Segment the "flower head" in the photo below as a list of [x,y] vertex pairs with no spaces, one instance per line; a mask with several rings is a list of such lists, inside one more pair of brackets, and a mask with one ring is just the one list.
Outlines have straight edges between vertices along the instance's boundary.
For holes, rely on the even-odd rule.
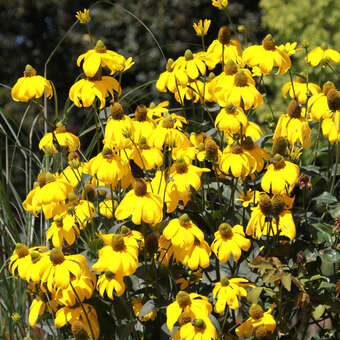
[[52,87],[49,81],[43,77],[38,75],[35,69],[30,65],[26,65],[24,73],[24,77],[20,77],[12,88],[11,93],[12,98],[14,101],[27,102],[32,99],[36,98],[40,98],[45,92],[47,98],[51,98],[53,94]]
[[226,8],[228,5],[228,0],[212,0],[212,6],[216,7],[220,9]]
[[329,49],[327,45],[325,44],[320,47],[321,46],[319,46],[310,51],[306,57],[306,62],[310,63],[313,67],[314,67],[320,64],[322,60],[328,60],[326,61],[330,64],[334,62],[339,63],[340,61],[340,53],[337,51],[333,49]]
[[202,36],[206,35],[210,26],[212,20],[204,19],[204,21],[200,20],[199,21],[198,23],[194,23],[193,26],[193,27],[195,31],[198,36]]
[[81,24],[86,24],[91,20],[90,15],[89,9],[85,9],[82,11],[77,11],[76,13],[76,17]]

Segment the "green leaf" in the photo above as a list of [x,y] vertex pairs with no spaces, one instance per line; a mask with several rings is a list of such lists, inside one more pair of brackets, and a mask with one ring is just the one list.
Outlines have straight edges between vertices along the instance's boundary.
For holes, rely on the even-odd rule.
[[149,300],[143,305],[139,313],[138,317],[139,319],[148,314],[152,312],[155,308],[155,304],[154,300]]
[[321,256],[322,259],[328,262],[330,262],[335,263],[340,261],[340,252],[334,249],[325,249],[323,252],[323,254]]
[[314,200],[318,202],[319,203],[337,203],[338,201],[336,197],[328,192],[323,192],[322,194],[318,196],[313,198],[312,200]]
[[319,223],[315,223],[310,225],[318,231],[316,235],[317,241],[318,243],[327,242],[330,244],[332,243],[331,234],[331,230],[329,227],[329,225]]
[[262,292],[263,288],[264,287],[256,287],[250,291],[247,296],[247,300],[251,303],[253,304],[257,303]]
[[314,310],[312,313],[314,318],[317,319],[321,317],[324,312],[326,308],[326,306],[324,305],[318,305]]
[[291,274],[287,273],[286,273],[281,277],[281,281],[284,287],[289,291],[291,290]]
[[334,219],[340,215],[340,203],[338,204],[336,204],[333,209],[330,209],[329,212],[330,214]]

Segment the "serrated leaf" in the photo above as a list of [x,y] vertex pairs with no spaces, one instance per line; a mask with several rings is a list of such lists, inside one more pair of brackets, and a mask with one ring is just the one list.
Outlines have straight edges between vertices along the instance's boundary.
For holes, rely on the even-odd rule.
[[274,297],[276,295],[274,291],[272,289],[268,288],[264,288],[264,290],[270,297]]
[[285,273],[281,278],[282,285],[290,292],[291,288],[291,274],[287,273]]
[[326,308],[326,306],[324,305],[319,305],[313,310],[312,314],[315,319],[317,319],[321,317],[324,312]]
[[265,282],[270,282],[271,278],[276,274],[276,270],[275,269],[271,269],[273,270],[270,270],[264,275],[262,279],[264,283]]
[[263,290],[263,287],[256,287],[250,291],[247,295],[247,299],[250,303],[254,304],[258,302],[260,296]]
[[324,261],[335,263],[340,261],[340,252],[334,249],[325,249],[322,254],[321,257]]
[[337,203],[338,201],[336,197],[328,192],[323,192],[322,194],[318,196],[313,198],[312,200],[314,200],[318,202],[319,203]]

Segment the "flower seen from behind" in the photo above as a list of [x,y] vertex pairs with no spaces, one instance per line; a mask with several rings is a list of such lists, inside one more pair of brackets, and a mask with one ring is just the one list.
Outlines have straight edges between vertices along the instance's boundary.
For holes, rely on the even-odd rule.
[[87,24],[91,19],[89,9],[85,9],[82,11],[77,11],[75,16],[81,24]]
[[204,19],[204,22],[203,20],[199,20],[199,22],[193,24],[193,27],[195,31],[198,36],[205,36],[207,33],[209,29],[211,22],[212,21],[208,19]]

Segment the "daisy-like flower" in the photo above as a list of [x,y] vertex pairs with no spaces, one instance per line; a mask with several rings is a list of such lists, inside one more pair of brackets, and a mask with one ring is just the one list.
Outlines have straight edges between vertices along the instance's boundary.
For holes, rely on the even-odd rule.
[[237,327],[235,331],[238,337],[241,338],[244,336],[248,338],[253,334],[255,337],[260,339],[265,337],[268,333],[273,333],[276,327],[276,322],[272,315],[271,315],[275,306],[273,305],[268,311],[264,312],[261,306],[257,304],[253,304],[249,310],[250,317],[243,323],[238,327]]
[[89,9],[85,9],[82,11],[77,11],[75,16],[81,24],[86,24],[91,20],[90,15]]
[[273,163],[268,166],[267,170],[264,175],[261,182],[261,186],[264,191],[268,193],[278,194],[285,193],[290,193],[293,189],[298,180],[300,169],[296,164],[284,160],[284,159],[280,154],[275,154],[273,159]]
[[97,262],[92,266],[93,271],[98,272],[104,272],[109,271],[120,277],[132,275],[136,270],[138,266],[138,244],[136,240],[132,238],[127,238],[120,234],[113,234],[111,238],[111,244],[103,247],[99,252],[99,258]]
[[82,79],[73,84],[69,92],[69,97],[74,103],[78,107],[87,107],[91,106],[94,102],[97,97],[100,102],[100,109],[103,109],[105,106],[105,99],[109,96],[113,97],[115,92],[120,94],[121,88],[118,82],[115,78],[107,76],[103,76],[99,79],[93,78]]
[[85,258],[78,258],[81,269],[81,274],[79,278],[75,277],[71,277],[70,285],[67,288],[63,289],[60,288],[56,289],[56,293],[55,297],[59,304],[67,306],[74,306],[79,303],[79,299],[82,303],[86,299],[90,299],[92,296],[96,286],[96,276],[89,268]]
[[292,206],[294,199],[282,194],[275,195],[271,198],[265,194],[260,194],[258,205],[252,209],[251,216],[246,229],[246,234],[258,239],[263,235],[273,236],[279,234],[293,240],[296,234],[296,227],[290,210]]
[[165,143],[170,146],[182,147],[186,147],[190,146],[190,142],[188,138],[187,138],[185,134],[175,127],[177,125],[178,127],[177,119],[175,119],[169,114],[165,114],[163,118],[159,122],[156,128],[150,136],[149,141],[150,145],[154,145],[156,147],[161,149]]
[[224,313],[227,303],[229,308],[234,309],[234,310],[239,308],[239,300],[243,297],[247,297],[247,292],[245,288],[248,287],[255,287],[255,285],[251,283],[246,279],[242,278],[229,278],[222,276],[220,281],[216,283],[212,292],[215,300],[217,296],[217,300],[214,309],[216,313],[220,314]]
[[300,104],[295,100],[290,102],[288,109],[288,113],[281,115],[277,124],[275,130],[273,138],[274,142],[280,137],[286,138],[293,147],[296,143],[300,143],[304,147],[310,147],[310,142],[311,130],[308,123],[307,119],[305,116],[305,110],[301,108]]
[[[95,309],[92,305],[88,304],[82,304],[81,306],[77,305],[73,307],[68,307],[66,306],[59,309],[58,310],[55,315],[55,327],[60,328],[69,323],[72,327],[73,334],[77,331],[76,327],[73,325],[77,324],[78,332],[80,328],[79,321],[85,330],[88,336],[91,336],[91,328],[94,333],[94,339],[89,338],[93,340],[98,340],[100,334],[100,330],[97,313]],[[86,312],[84,314],[83,308]],[[91,327],[89,325],[90,322]]]
[[206,35],[209,29],[211,22],[212,21],[208,19],[204,19],[204,21],[200,19],[198,23],[193,23],[193,27],[197,35],[202,37]]
[[163,166],[163,154],[160,149],[154,147],[150,147],[147,142],[147,138],[143,136],[139,139],[138,146],[137,144],[129,154],[129,158],[133,160],[141,169],[145,170],[149,170]]
[[236,178],[240,177],[244,178],[251,174],[255,172],[257,164],[254,157],[248,153],[245,152],[241,145],[236,144],[234,145],[228,145],[224,150],[221,158],[219,163],[219,167],[225,174],[229,174]]
[[98,214],[104,215],[105,216],[110,219],[113,218],[114,210],[116,209],[117,205],[117,201],[112,199],[112,197],[110,200],[110,197],[107,197],[107,199],[99,203],[98,210]]
[[140,321],[145,322],[150,320],[154,321],[157,315],[157,309],[154,309],[150,312],[144,315],[139,318],[139,315],[141,310],[143,306],[142,300],[139,298],[136,298],[132,299],[132,308],[135,315]]
[[206,168],[200,168],[188,163],[183,159],[177,159],[174,163],[170,169],[170,176],[173,180],[176,185],[176,188],[180,194],[183,201],[184,207],[190,199],[190,192],[192,186],[197,192],[201,186],[201,176],[203,172],[210,172],[210,169]]
[[270,156],[268,152],[263,148],[259,147],[258,145],[254,143],[251,137],[248,136],[243,139],[241,144],[245,154],[249,154],[247,155],[251,158],[254,158],[256,162],[256,170],[258,173],[262,171],[265,165],[265,162],[269,160]]
[[26,65],[24,73],[24,77],[20,77],[15,84],[11,90],[11,96],[14,101],[27,102],[32,99],[36,98],[40,98],[45,92],[47,98],[51,98],[53,94],[52,87],[49,81],[43,77],[38,75],[35,69],[30,65]]
[[225,8],[228,6],[228,0],[212,0],[212,6],[216,7],[220,9]]
[[168,89],[171,93],[175,93],[179,87],[179,86],[184,87],[186,87],[188,83],[188,77],[184,70],[178,69],[174,73],[174,60],[170,58],[167,62],[166,68],[165,72],[161,73],[156,83],[156,87],[158,91],[163,92],[167,92]]
[[129,137],[133,136],[134,127],[131,118],[127,115],[124,114],[124,109],[120,103],[111,101],[110,104],[110,116],[107,121],[103,143],[108,147],[114,147],[119,149],[123,149],[128,147],[131,145],[131,141]]
[[[257,108],[263,104],[263,98],[260,92],[256,89],[254,80],[252,79],[250,71],[246,69],[242,69],[234,75],[234,81],[231,87],[225,92],[224,99],[224,105],[229,102],[240,108],[241,104],[245,110],[252,108]],[[218,102],[222,104],[222,100]]]
[[203,272],[202,269],[200,269],[196,271],[191,272],[193,271],[188,272],[187,275],[176,280],[176,284],[180,284],[180,290],[184,290],[190,286],[191,285],[202,280],[202,276]]
[[80,146],[80,141],[78,137],[71,133],[66,131],[65,126],[61,124],[57,124],[57,128],[52,132],[45,134],[42,138],[39,143],[39,149],[44,151],[45,154],[58,153],[61,147],[67,148],[69,152],[75,152]]
[[340,107],[339,110],[335,111],[332,117],[328,118],[325,118],[322,122],[322,129],[323,135],[328,137],[330,143],[334,143],[338,141],[340,141]]
[[271,72],[274,67],[278,67],[278,73],[282,75],[286,73],[291,66],[291,61],[288,54],[280,49],[275,45],[275,41],[269,33],[263,40],[261,45],[254,45],[247,48],[243,51],[242,59],[248,66],[252,67],[259,66],[263,75],[267,75]]
[[277,47],[280,49],[280,50],[285,52],[289,55],[288,56],[294,55],[297,52],[303,49],[301,48],[296,48],[297,44],[297,42],[291,42],[293,43],[288,42],[285,44],[283,44]]
[[309,52],[305,59],[307,60],[305,61],[309,63],[314,67],[318,65],[319,65],[322,60],[328,60],[326,61],[330,64],[334,62],[339,63],[340,61],[340,53],[337,51],[333,49],[329,49],[327,45],[323,44],[320,48],[320,46],[315,48]]
[[88,165],[88,173],[96,177],[99,181],[104,182],[106,186],[110,187],[115,188],[119,180],[121,180],[124,174],[126,174],[127,169],[122,160],[117,153],[113,151],[109,148],[105,146],[103,149],[103,151],[93,158],[89,160]]
[[[214,340],[218,338],[218,334],[216,329],[212,323],[209,318],[191,318],[190,315],[184,312],[180,318],[180,322],[181,327],[175,334],[173,338],[175,340]],[[183,317],[183,314],[187,315]]]
[[57,300],[55,298],[54,293],[53,293],[41,291],[40,292],[39,296],[35,297],[32,302],[30,306],[29,313],[29,323],[32,328],[35,328],[39,317],[41,315],[47,310],[50,314],[52,314],[56,311],[58,304]]
[[231,33],[230,29],[226,26],[222,26],[219,30],[218,35],[218,39],[215,39],[210,45],[207,50],[207,54],[214,58],[216,64],[221,62],[226,63],[230,59],[237,63],[241,62],[242,51],[240,42],[237,40],[231,40]]
[[115,217],[119,220],[123,220],[127,218],[132,215],[132,222],[135,224],[140,224],[143,222],[148,223],[152,225],[156,224],[162,221],[163,217],[163,211],[162,200],[159,195],[154,193],[150,192],[151,191],[147,186],[144,180],[138,178],[133,185],[133,189],[128,192],[120,203],[115,212]]
[[307,100],[307,93],[308,95],[309,96],[314,95],[320,92],[321,92],[321,90],[319,86],[313,83],[309,82],[308,81],[308,85],[307,82],[305,77],[297,76],[295,81],[284,84],[282,88],[282,94],[284,98],[287,98],[287,94],[289,94],[290,98],[295,99],[296,97],[300,104],[306,104]]
[[242,251],[248,251],[251,245],[251,241],[245,238],[245,234],[241,225],[236,225],[232,227],[227,223],[223,223],[219,226],[219,230],[214,234],[215,237],[213,243],[211,244],[211,248],[220,262],[224,263],[228,261],[232,253],[234,261],[238,261],[241,255]]
[[187,214],[183,214],[180,218],[172,219],[168,224],[163,231],[163,235],[174,245],[181,248],[191,248],[194,243],[195,239],[196,238],[203,242],[204,238],[204,233],[192,222]]
[[47,282],[47,287],[50,292],[55,288],[59,288],[63,289],[67,288],[70,283],[71,279],[71,274],[73,278],[74,277],[79,278],[81,274],[81,266],[79,260],[82,262],[86,261],[82,255],[64,255],[62,251],[57,248],[53,248],[49,254],[49,264],[41,279],[42,282]]
[[254,143],[255,142],[263,136],[263,133],[260,127],[260,126],[255,123],[248,120],[248,123],[245,130],[245,135],[246,137],[250,136]]
[[117,295],[117,296],[121,296],[125,291],[125,286],[124,281],[122,276],[119,276],[110,271],[106,270],[105,273],[99,276],[97,284],[97,289],[99,292],[102,298],[104,298],[105,291],[107,295],[111,300],[114,300],[113,292],[116,291]]
[[[334,110],[334,103],[336,106],[337,96],[334,96],[334,90],[336,90],[334,83],[330,81],[325,82],[323,85],[321,93],[314,94],[309,100],[309,113],[312,120],[319,121],[322,119],[329,118]],[[328,106],[331,105],[332,109]],[[340,102],[340,99],[337,100]]]
[[87,77],[94,77],[97,73],[100,67],[107,67],[111,70],[111,74],[113,74],[118,70],[122,69],[122,64],[126,61],[125,57],[113,51],[107,49],[103,42],[100,40],[98,40],[94,49],[92,49],[83,54],[78,57],[77,62],[77,66],[81,66],[80,65],[83,60],[83,65],[82,65],[84,72]]
[[144,105],[138,105],[135,111],[135,116],[132,120],[133,130],[133,135],[132,137],[135,143],[139,143],[141,136],[148,137],[154,132],[152,131],[156,128],[156,124],[152,117],[153,115],[152,113],[151,115],[151,119],[148,115],[148,110],[146,106]]
[[37,246],[37,247],[29,248],[25,245],[21,243],[17,243],[14,250],[9,262],[8,269],[11,274],[16,278],[16,272],[18,272],[19,277],[24,280],[30,281],[31,278],[35,282],[40,280],[42,274],[46,267],[46,263],[43,252],[46,251],[46,247]]
[[221,130],[227,135],[233,136],[231,135],[238,134],[243,135],[245,131],[246,126],[248,125],[248,121],[247,117],[244,113],[243,108],[237,107],[231,103],[227,103],[225,107],[221,109],[215,120],[215,125],[216,129]]
[[212,311],[212,306],[208,301],[207,297],[194,293],[188,293],[184,291],[180,291],[176,296],[176,301],[167,306],[166,310],[167,322],[168,329],[172,332],[174,324],[176,323],[180,316],[183,311],[189,312],[193,318],[207,318]]
[[208,268],[210,264],[210,258],[211,250],[208,243],[204,239],[202,241],[195,237],[193,245],[189,248],[182,248],[173,246],[174,258],[185,266],[188,266],[192,270],[197,270],[199,267],[204,268]]
[[239,195],[240,197],[235,199],[238,201],[241,201],[243,206],[246,207],[247,207],[251,204],[257,204],[259,196],[261,193],[260,191],[254,190],[249,189],[247,192],[243,191],[240,191]]

